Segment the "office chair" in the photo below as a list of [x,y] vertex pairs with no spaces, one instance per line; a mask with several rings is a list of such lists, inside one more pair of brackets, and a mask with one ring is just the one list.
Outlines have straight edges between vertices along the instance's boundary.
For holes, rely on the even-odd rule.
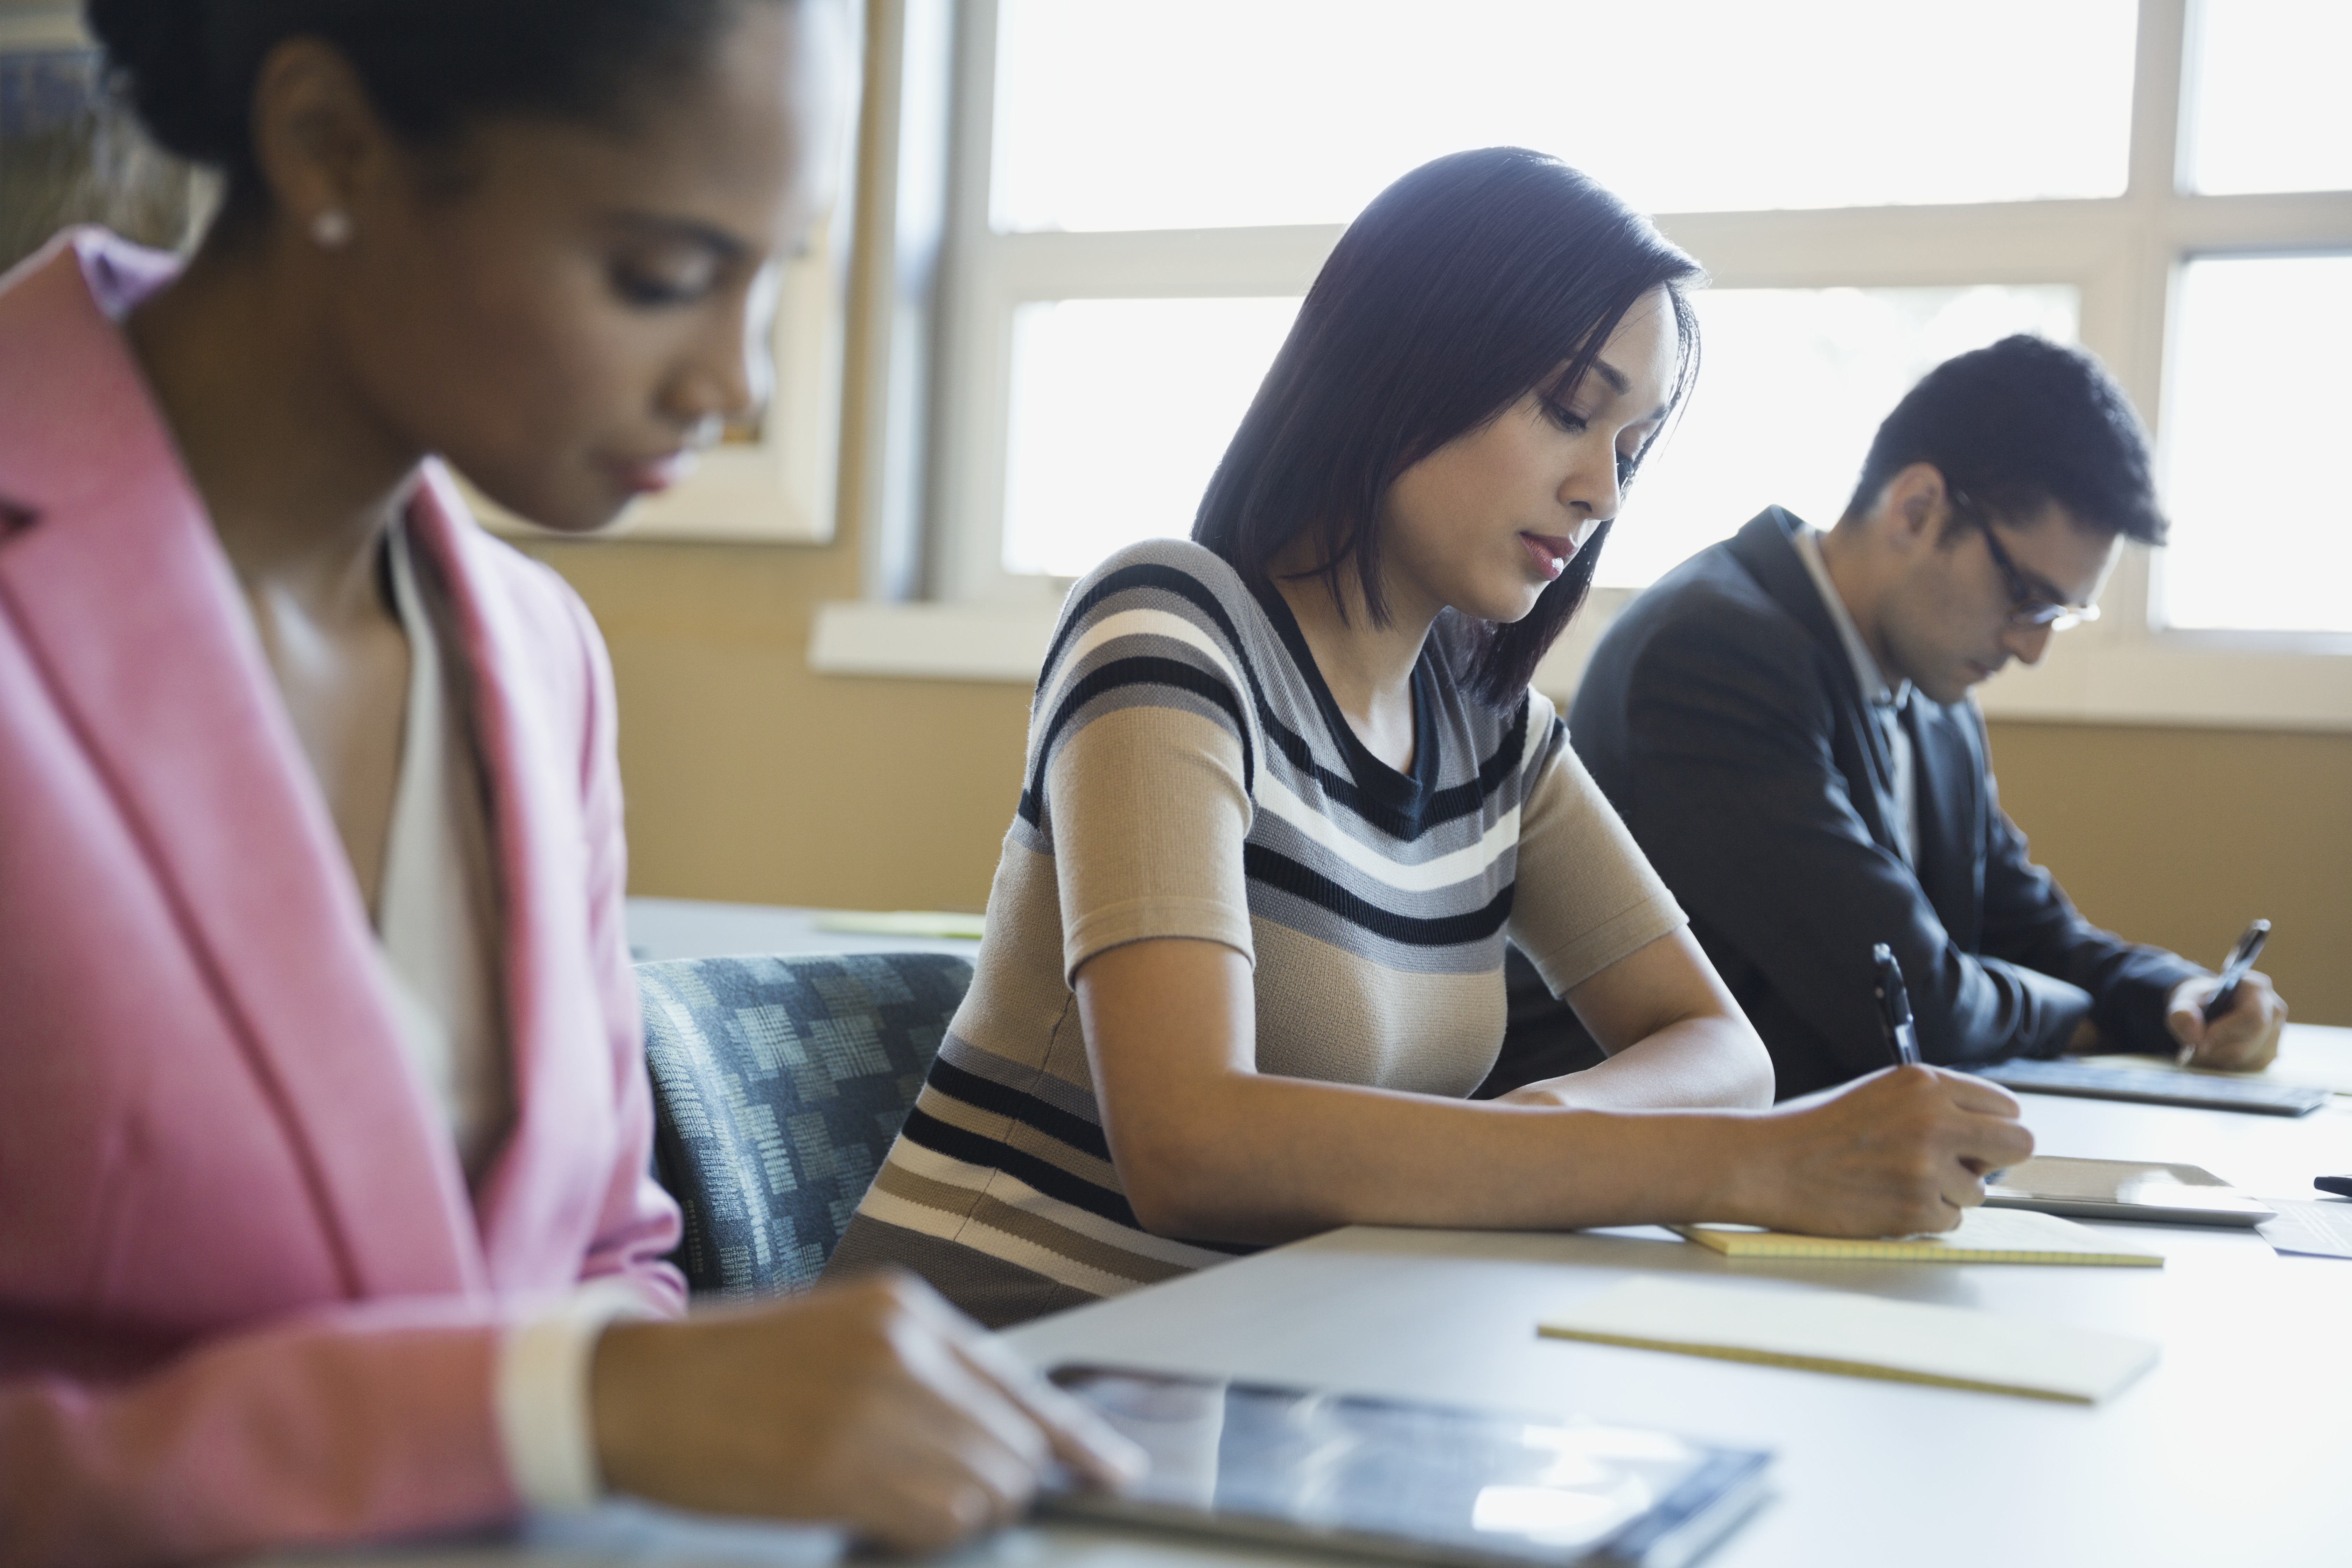
[[674,1255],[695,1293],[742,1299],[789,1292],[814,1283],[904,1121],[973,972],[968,962],[952,954],[908,953],[719,957],[646,963],[636,966],[656,1109],[655,1173],[685,1211],[684,1238]]

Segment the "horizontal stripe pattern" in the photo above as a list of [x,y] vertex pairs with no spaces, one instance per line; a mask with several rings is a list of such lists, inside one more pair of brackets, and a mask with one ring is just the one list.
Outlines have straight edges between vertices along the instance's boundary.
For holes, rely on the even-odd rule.
[[1416,761],[1406,774],[1371,759],[1339,716],[1286,604],[1195,544],[1159,540],[1121,552],[1072,592],[1036,689],[1022,795],[992,893],[974,989],[952,1024],[918,1104],[844,1244],[862,1263],[891,1256],[892,1239],[952,1298],[998,1321],[1004,1303],[1057,1289],[1108,1295],[1249,1250],[1156,1236],[1141,1228],[1118,1179],[1066,974],[1091,954],[1076,943],[1203,934],[1276,956],[1258,971],[1257,1068],[1272,1074],[1459,1095],[1476,1086],[1501,1042],[1503,942],[1514,915],[1529,794],[1566,756],[1564,729],[1539,697],[1498,714],[1469,700],[1435,637],[1414,675]]

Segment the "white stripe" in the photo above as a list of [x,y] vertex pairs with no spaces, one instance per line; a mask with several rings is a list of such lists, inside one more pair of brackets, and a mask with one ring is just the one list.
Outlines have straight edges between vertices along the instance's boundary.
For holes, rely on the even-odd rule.
[[1520,813],[1516,805],[1503,814],[1477,843],[1418,864],[1395,862],[1354,837],[1293,794],[1271,771],[1261,772],[1256,790],[1258,807],[1284,820],[1310,840],[1368,876],[1402,891],[1426,892],[1448,888],[1481,876],[1518,841]]
[[973,1164],[931,1150],[902,1135],[895,1143],[887,1162],[935,1182],[969,1190],[976,1195],[987,1188],[991,1178],[1000,1174],[993,1167]]
[[1206,654],[1239,696],[1245,689],[1222,647],[1191,621],[1172,612],[1156,609],[1131,609],[1108,616],[1087,628],[1066,651],[1058,665],[1062,674],[1055,681],[1051,700],[1043,706],[1048,713],[1060,702],[1062,691],[1083,659],[1095,649],[1119,637],[1150,636],[1170,638]]
[[971,1247],[974,1251],[1012,1263],[1074,1289],[1099,1297],[1118,1295],[1139,1288],[1139,1281],[1098,1270],[1018,1237],[875,1189],[868,1193],[859,1210],[882,1222]]
[[1228,1259],[1228,1255],[1154,1236],[1043,1194],[1003,1170],[971,1164],[902,1138],[892,1152],[891,1162],[913,1174],[978,1194],[983,1192],[1010,1206],[1029,1213],[1105,1245],[1178,1267],[1197,1268]]
[[989,1194],[1010,1206],[1038,1216],[1102,1244],[1178,1267],[1195,1268],[1231,1259],[1229,1255],[1189,1245],[1126,1226],[1034,1190],[1009,1173],[1001,1172]]
[[[1549,739],[1552,721],[1558,715],[1548,700],[1540,700],[1539,695],[1531,692],[1529,716],[1524,738],[1522,755],[1519,762],[1519,770],[1523,773]],[[1544,716],[1541,722],[1538,723],[1537,710],[1539,704]]]

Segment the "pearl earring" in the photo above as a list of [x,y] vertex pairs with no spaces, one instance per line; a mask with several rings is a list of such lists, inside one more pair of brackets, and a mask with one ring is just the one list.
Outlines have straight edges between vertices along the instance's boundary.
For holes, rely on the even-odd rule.
[[315,216],[310,224],[310,236],[320,248],[331,251],[340,249],[350,244],[354,233],[354,223],[348,212],[338,206],[323,210]]

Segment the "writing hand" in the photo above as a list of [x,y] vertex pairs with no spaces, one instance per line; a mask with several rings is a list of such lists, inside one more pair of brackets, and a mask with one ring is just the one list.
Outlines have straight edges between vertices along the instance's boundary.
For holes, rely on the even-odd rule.
[[2033,1136],[2018,1120],[2018,1102],[1998,1085],[1927,1065],[1883,1069],[1840,1089],[1790,1102],[1756,1122],[1764,1134],[1763,1158],[1748,1180],[1746,1211],[1731,1216],[1802,1234],[1840,1237],[1895,1236],[1949,1230],[1958,1224],[1966,1208],[1983,1203],[1983,1174],[2020,1163],[2032,1154]]
[[2180,983],[2168,999],[2166,1026],[2183,1051],[2183,1065],[2235,1071],[2260,1071],[2274,1060],[2289,1009],[2265,975],[2250,970],[2241,980],[2228,1012],[2208,1024],[2201,1010],[2219,984],[2216,976],[2203,975]]
[[820,1290],[771,1306],[709,1312],[677,1322],[614,1324],[599,1338],[591,1375],[594,1438],[608,1486],[652,1500],[700,1510],[846,1523],[864,1540],[896,1552],[930,1552],[1021,1515],[1054,1458],[1092,1484],[1115,1488],[1140,1475],[1146,1460],[1135,1447],[1025,1366],[918,1280],[893,1275]]

